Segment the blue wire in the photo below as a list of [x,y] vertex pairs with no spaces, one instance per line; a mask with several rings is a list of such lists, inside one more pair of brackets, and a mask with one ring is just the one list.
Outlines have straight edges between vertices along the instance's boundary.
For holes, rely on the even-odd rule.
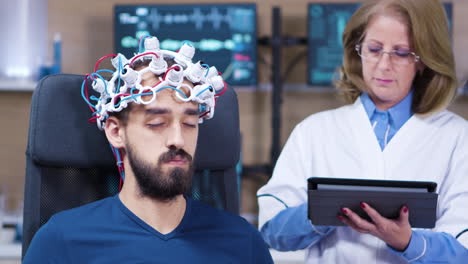
[[[114,72],[108,69],[102,69],[95,72],[97,74],[103,72],[108,72],[106,73],[114,74]],[[107,86],[106,82],[104,82],[106,89],[106,93],[108,94],[107,90]],[[119,63],[121,59],[119,56]],[[102,76],[101,79],[103,79]],[[98,76],[100,76],[99,74]]]
[[87,78],[85,78],[82,83],[81,89],[81,93],[82,97],[87,104],[93,108],[96,109],[95,105],[91,104],[86,97],[84,93],[85,85],[85,81],[86,83]]
[[203,64],[201,65],[207,69],[207,70],[205,74],[205,78],[208,74],[210,69],[210,66],[207,64]]
[[167,86],[163,87],[157,90],[156,92],[157,92],[167,89],[172,89],[178,92],[184,96],[186,98],[188,98],[182,91],[174,87],[170,86]]
[[190,46],[190,47],[194,47],[193,46],[192,42],[188,41],[189,40],[184,40],[183,42],[182,40],[182,45],[186,44]]
[[257,195],[257,198],[262,197],[271,197],[275,199],[281,203],[286,207],[284,208],[289,208],[289,207],[284,201],[277,197],[271,194],[260,194],[262,195]]
[[113,74],[114,72],[108,69],[103,69],[99,70],[95,73],[106,72]]
[[138,53],[141,53],[142,51],[142,42],[144,42],[145,37],[143,36],[140,41],[139,46]]
[[119,152],[115,147],[111,146],[111,149],[112,147],[114,151],[116,155],[116,157],[118,162],[121,162],[121,158]]
[[109,94],[107,90],[107,83],[105,79],[100,75],[97,73],[92,73],[91,76],[96,76],[102,80],[105,86],[105,91],[108,96]]
[[141,50],[143,49],[142,44],[143,44],[145,39],[151,36],[147,35],[144,35],[141,39],[140,43],[139,44],[139,53],[140,53],[144,52]]
[[93,95],[89,98],[94,101],[98,101],[98,103],[100,99]]
[[143,93],[141,94],[137,94],[125,97],[119,101],[116,105],[114,105],[115,108],[119,107],[121,102],[124,101],[132,99],[138,97],[136,96],[151,95],[154,93]]
[[201,94],[205,92],[207,90],[213,87],[210,86],[201,91],[196,95],[197,97]]
[[115,154],[117,162],[119,169],[121,175],[120,175],[123,181],[125,178],[125,176],[124,171],[120,171],[120,167],[123,161],[121,159],[118,149],[117,149],[110,144],[111,149],[114,154]]

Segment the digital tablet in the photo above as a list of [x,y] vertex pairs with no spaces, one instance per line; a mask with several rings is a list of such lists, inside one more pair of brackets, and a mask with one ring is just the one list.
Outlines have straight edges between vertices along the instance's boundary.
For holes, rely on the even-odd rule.
[[405,205],[409,207],[409,220],[412,227],[417,228],[433,228],[435,225],[436,217],[437,199],[438,195],[435,192],[437,184],[433,182],[407,181],[377,180],[345,179],[313,177],[308,179],[308,216],[313,225],[340,226],[338,225],[346,225],[336,217],[341,213],[341,208],[346,207],[352,210],[363,218],[371,221],[370,219],[360,206],[360,202],[365,202],[375,209],[383,216],[391,219],[398,218],[401,207]]

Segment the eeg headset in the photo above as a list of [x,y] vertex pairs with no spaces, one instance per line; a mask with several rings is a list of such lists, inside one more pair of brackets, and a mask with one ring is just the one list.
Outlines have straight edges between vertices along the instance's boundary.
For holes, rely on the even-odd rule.
[[[205,119],[211,119],[214,114],[216,98],[224,93],[227,86],[215,67],[199,62],[191,63],[196,49],[188,42],[184,42],[177,52],[160,49],[159,40],[153,36],[143,36],[140,40],[140,51],[128,60],[123,54],[103,56],[96,64],[93,73],[87,75],[82,85],[82,96],[91,109],[99,129],[103,129],[106,120],[111,112],[118,112],[127,107],[129,103],[150,104],[156,99],[158,92],[167,89],[172,89],[178,99],[184,102],[198,102],[200,111],[199,124]],[[159,77],[159,82],[152,86],[145,86],[141,85],[142,75],[149,71]],[[101,61],[112,56],[111,62],[116,71],[105,69],[97,70]],[[132,65],[139,60],[151,60],[148,66],[140,70],[135,70]],[[91,79],[93,90],[100,94],[99,99],[95,96],[88,97],[87,79]],[[111,73],[112,77],[108,81],[100,75],[104,72]],[[167,59],[171,59],[176,63],[168,68]],[[194,83],[193,87],[183,83],[184,79]],[[142,96],[149,96],[151,99],[144,100]],[[96,105],[90,102],[97,101]]]
[[[200,62],[193,63],[192,59],[195,53],[195,46],[185,41],[177,52],[160,49],[159,40],[153,36],[142,36],[139,42],[139,52],[129,59],[120,53],[104,56],[97,61],[93,73],[87,74],[82,84],[81,93],[83,98],[93,113],[93,117],[89,119],[96,122],[99,129],[103,130],[105,122],[109,118],[109,113],[122,111],[129,103],[144,104],[149,104],[156,100],[157,93],[166,89],[172,89],[177,99],[186,102],[192,101],[199,103],[199,124],[205,119],[211,119],[214,115],[216,99],[226,91],[227,85],[216,68]],[[121,176],[119,190],[125,177],[120,150],[110,145],[117,162],[118,169]],[[146,72],[151,72],[159,78],[159,82],[152,86],[145,86],[141,85],[142,77]],[[101,62],[106,58],[110,58],[115,71],[107,69],[98,69]],[[133,67],[138,60],[150,60],[149,65],[139,70]],[[88,83],[89,80],[94,91],[98,93],[99,97],[93,95],[89,96]],[[103,77],[101,73],[109,73],[113,76],[108,80]],[[172,60],[176,63],[169,67],[166,60]],[[185,79],[193,83],[193,87],[183,82]]]

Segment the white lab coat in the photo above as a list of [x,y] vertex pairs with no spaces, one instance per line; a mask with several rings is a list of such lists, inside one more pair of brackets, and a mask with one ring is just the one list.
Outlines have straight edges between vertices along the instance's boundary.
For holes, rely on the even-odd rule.
[[[279,158],[270,181],[258,191],[258,195],[272,194],[291,207],[307,202],[307,177],[318,177],[433,181],[438,184],[437,191],[439,195],[435,231],[448,233],[455,236],[468,227],[468,121],[448,111],[444,111],[425,117],[414,115],[401,127],[382,152],[368,117],[359,98],[354,104],[312,115],[297,125],[287,142]],[[307,263],[407,263],[391,253],[383,241],[371,235],[359,233],[348,227],[337,227],[337,229],[326,236],[316,245],[311,245],[308,250]],[[259,197],[260,216],[259,214],[260,227],[286,207],[282,203],[270,196]],[[468,248],[468,231],[457,239]]]

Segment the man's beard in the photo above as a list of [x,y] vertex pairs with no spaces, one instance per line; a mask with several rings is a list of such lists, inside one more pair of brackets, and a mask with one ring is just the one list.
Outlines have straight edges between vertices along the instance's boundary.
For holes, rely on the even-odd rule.
[[[192,156],[182,149],[170,148],[168,152],[161,154],[156,165],[147,162],[136,155],[136,153],[130,144],[127,143],[126,150],[131,168],[134,174],[142,196],[161,201],[168,201],[173,199],[178,195],[187,193],[191,189],[193,168]],[[165,173],[161,168],[164,163],[169,161],[178,155],[189,162],[189,168],[182,168],[178,167],[172,168],[168,168]]]

